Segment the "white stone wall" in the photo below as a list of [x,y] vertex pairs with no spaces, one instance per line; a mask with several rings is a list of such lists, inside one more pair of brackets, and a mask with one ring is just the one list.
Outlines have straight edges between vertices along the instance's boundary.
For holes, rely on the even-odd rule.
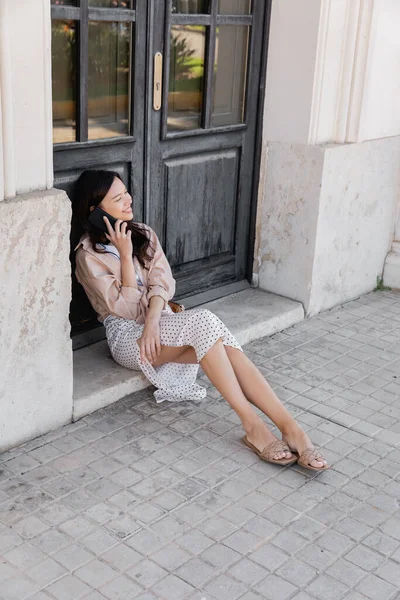
[[53,180],[52,145],[51,72],[51,39],[50,0],[0,0],[0,195],[0,200],[13,197],[17,194],[51,187]]
[[400,137],[357,144],[333,145],[312,145],[271,143],[269,147],[265,193],[266,197],[260,217],[261,227],[259,254],[259,279],[261,287],[302,302],[308,315],[314,314],[367,292],[375,287],[392,240],[392,225],[396,215],[399,184]]
[[69,305],[71,294],[71,272],[69,260],[69,226],[71,215],[70,202],[65,193],[57,190],[22,195],[0,203],[0,236],[2,247],[0,255],[0,279],[1,283],[0,306],[0,361],[1,367],[0,388],[0,452],[12,446],[69,422],[72,414],[72,352],[70,336]]
[[[254,271],[261,288],[302,301],[309,315],[372,290],[383,271],[386,256],[393,241],[400,194],[399,174],[400,96],[400,37],[397,31],[400,20],[400,4],[395,0],[279,0],[272,3],[271,25],[264,126],[264,149],[262,155],[260,201],[258,215]],[[400,254],[396,263],[400,266]]]

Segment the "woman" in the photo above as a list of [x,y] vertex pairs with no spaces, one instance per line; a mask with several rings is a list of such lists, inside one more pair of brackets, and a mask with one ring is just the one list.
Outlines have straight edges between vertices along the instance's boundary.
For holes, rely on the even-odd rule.
[[[296,462],[315,472],[329,468],[319,451],[314,448],[309,438],[283,406],[260,372],[244,353],[235,339],[221,321],[210,311],[202,309],[173,313],[168,303],[174,296],[175,284],[170,267],[155,233],[148,226],[133,222],[132,199],[118,173],[107,171],[84,171],[77,182],[74,203],[74,213],[86,231],[76,249],[76,275],[105,328],[108,342],[114,360],[124,367],[141,370],[158,389],[155,393],[157,402],[205,398],[206,391],[195,383],[199,364],[213,384],[239,416],[246,434],[242,441],[262,459],[275,464],[288,465]],[[117,221],[113,228],[108,218],[104,215],[105,233],[101,229],[102,223],[96,227],[88,219],[97,206]],[[282,433],[282,440],[278,440],[256,413],[251,405],[255,405],[274,422]],[[91,217],[101,215],[98,210]]]

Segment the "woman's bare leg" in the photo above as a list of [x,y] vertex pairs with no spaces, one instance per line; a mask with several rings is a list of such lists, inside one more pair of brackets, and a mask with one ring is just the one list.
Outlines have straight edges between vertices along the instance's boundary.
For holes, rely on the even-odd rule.
[[[241,388],[246,398],[272,420],[282,433],[283,438],[290,447],[300,453],[307,448],[312,448],[313,445],[309,438],[282,404],[277,396],[269,384],[255,365],[243,352],[233,347],[225,346],[225,350],[235,373]],[[326,461],[315,461],[310,462],[312,466],[321,467],[325,465]]]
[[[265,424],[255,412],[244,394],[236,376],[232,365],[221,340],[219,340],[210,349],[200,363],[205,373],[213,384],[240,418],[249,441],[262,451],[269,443],[276,442],[276,438]],[[167,362],[173,362],[197,364],[197,359],[193,348],[189,346],[177,347],[161,346],[161,352],[153,366],[158,366]],[[292,457],[290,452],[277,452],[273,459],[277,460]]]

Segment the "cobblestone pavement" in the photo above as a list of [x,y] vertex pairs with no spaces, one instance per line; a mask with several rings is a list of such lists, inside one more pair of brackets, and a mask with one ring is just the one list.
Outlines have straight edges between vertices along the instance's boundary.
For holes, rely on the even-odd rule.
[[307,430],[334,468],[317,476],[298,467],[282,468],[264,463],[239,442],[242,432],[236,416],[212,388],[203,402],[156,406],[150,389],[128,397],[81,420],[0,455],[0,599],[113,600],[255,600],[259,599],[388,600],[400,595],[400,293],[377,292],[315,317],[273,336],[249,344],[246,349],[282,399]]

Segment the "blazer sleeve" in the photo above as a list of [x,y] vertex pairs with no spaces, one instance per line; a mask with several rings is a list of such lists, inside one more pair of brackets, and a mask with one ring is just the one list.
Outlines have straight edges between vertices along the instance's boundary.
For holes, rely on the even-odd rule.
[[82,249],[78,249],[76,256],[76,277],[83,287],[94,309],[99,315],[109,314],[127,319],[136,320],[141,315],[142,311],[140,303],[143,293],[136,288],[123,286],[121,281],[111,272],[103,262],[99,260],[92,254]]
[[173,297],[175,293],[176,283],[173,277],[171,269],[157,236],[154,231],[150,229],[150,237],[151,245],[154,250],[153,258],[152,258],[147,275],[147,285],[148,291],[147,296],[148,302],[152,296],[158,296],[162,297],[166,305]]

